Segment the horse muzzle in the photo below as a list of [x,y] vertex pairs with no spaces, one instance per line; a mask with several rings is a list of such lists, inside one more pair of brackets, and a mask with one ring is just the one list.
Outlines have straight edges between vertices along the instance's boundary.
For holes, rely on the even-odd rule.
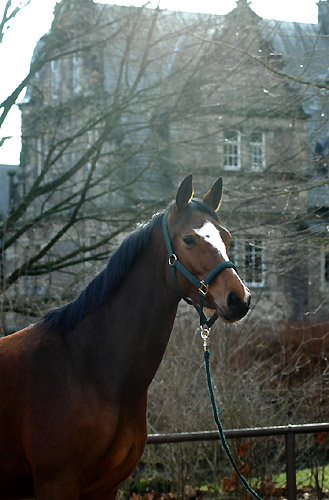
[[[226,301],[222,299],[218,301],[214,298],[208,302],[205,306],[205,311],[207,315],[211,315],[216,314],[220,317],[223,322],[228,323],[232,323],[241,320],[248,312],[250,308],[251,299],[251,295],[249,290],[245,286],[245,290],[243,296],[238,295],[235,291],[231,291],[227,294]],[[212,304],[208,303],[212,301]]]

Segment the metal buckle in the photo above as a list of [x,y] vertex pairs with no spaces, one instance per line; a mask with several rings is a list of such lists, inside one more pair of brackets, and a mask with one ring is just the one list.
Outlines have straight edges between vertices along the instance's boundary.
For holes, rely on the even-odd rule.
[[170,267],[174,267],[177,261],[178,260],[176,255],[173,252],[169,257],[168,262]]
[[199,290],[200,294],[203,294],[201,295],[206,296],[206,293],[207,295],[209,285],[208,285],[204,283],[206,282],[202,281],[201,280]]

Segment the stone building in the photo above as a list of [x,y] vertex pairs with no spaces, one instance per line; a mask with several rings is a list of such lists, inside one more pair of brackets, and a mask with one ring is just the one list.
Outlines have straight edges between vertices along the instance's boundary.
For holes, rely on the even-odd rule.
[[324,318],[328,316],[329,284],[328,207],[329,203],[327,159],[329,130],[327,96],[328,90],[329,44],[327,34],[329,23],[329,1],[319,1],[319,24],[311,25],[263,20],[252,11],[246,0],[239,0],[235,9],[226,16],[217,16],[103,5],[88,1],[62,0],[56,7],[52,28],[37,45],[31,67],[36,70],[21,106],[23,145],[19,177],[19,206],[25,198],[29,203],[18,223],[22,230],[16,244],[28,247],[37,258],[31,261],[26,253],[15,260],[9,256],[17,253],[8,248],[6,262],[7,274],[18,277],[10,284],[17,297],[47,297],[39,311],[69,298],[95,270],[109,253],[109,243],[117,244],[116,233],[130,228],[132,223],[163,207],[173,195],[180,180],[189,173],[193,173],[196,193],[201,195],[217,177],[223,176],[225,190],[221,218],[232,233],[231,256],[253,293],[255,320],[302,322],[311,317]]

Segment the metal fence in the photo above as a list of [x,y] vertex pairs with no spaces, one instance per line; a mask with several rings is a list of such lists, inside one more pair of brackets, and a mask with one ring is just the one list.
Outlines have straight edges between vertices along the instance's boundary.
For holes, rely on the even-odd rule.
[[[234,438],[244,438],[274,436],[281,435],[285,437],[287,492],[288,500],[296,500],[296,469],[295,446],[295,436],[298,434],[305,434],[325,432],[329,432],[329,423],[314,423],[312,424],[307,424],[280,426],[240,429],[225,430],[225,435],[227,439]],[[176,443],[186,442],[215,440],[219,439],[218,431],[204,431],[199,432],[168,434],[152,434],[148,436],[147,444],[153,444]]]

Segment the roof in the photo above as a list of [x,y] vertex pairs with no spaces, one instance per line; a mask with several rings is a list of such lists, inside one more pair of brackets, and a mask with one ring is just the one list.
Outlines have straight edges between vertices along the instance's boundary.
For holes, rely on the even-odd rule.
[[310,117],[308,121],[309,134],[314,148],[318,140],[325,140],[329,135],[329,109],[328,90],[321,88],[321,84],[328,85],[329,77],[329,38],[321,33],[319,24],[309,24],[261,20],[261,25],[264,36],[271,44],[276,53],[283,55],[283,72],[293,77],[288,83],[295,87],[303,97],[303,108],[306,114]]
[[[262,19],[251,10],[246,0],[239,0],[235,9],[225,16],[193,13],[186,12],[158,11],[157,28],[158,33],[161,38],[162,33],[176,33],[177,36],[164,37],[162,43],[157,42],[158,52],[158,69],[164,78],[174,65],[178,54],[184,54],[185,45],[191,50],[185,35],[192,32],[210,40],[214,36],[218,36],[225,23],[238,20],[243,23],[245,19],[252,21],[250,29],[256,25],[261,34],[273,49],[274,53],[282,55],[282,72],[291,75],[293,79],[287,79],[290,86],[297,90],[302,99],[304,112],[310,117],[308,121],[309,132],[314,149],[318,140],[324,141],[329,135],[329,107],[328,92],[321,89],[321,82],[329,83],[329,35],[321,34],[321,25],[268,20]],[[123,13],[136,11],[140,12],[141,8],[99,4],[86,0],[84,8],[93,9],[98,13],[95,17],[102,20],[104,27],[115,26]],[[105,86],[111,85],[108,80],[113,72],[113,60],[116,56],[115,51],[121,54],[120,47],[116,49],[117,43],[111,42],[105,52]],[[154,13],[154,9],[144,8],[143,16],[146,33],[149,28],[149,21]],[[52,26],[56,26],[62,21],[60,7],[72,9],[71,0],[66,2],[62,1],[57,10],[57,22]],[[37,43],[32,62],[38,56],[51,32],[49,32]],[[140,42],[130,50],[139,52],[143,49],[144,37],[140,37]],[[23,103],[29,102],[31,90],[29,86]],[[206,29],[203,22],[205,19],[210,20]]]

